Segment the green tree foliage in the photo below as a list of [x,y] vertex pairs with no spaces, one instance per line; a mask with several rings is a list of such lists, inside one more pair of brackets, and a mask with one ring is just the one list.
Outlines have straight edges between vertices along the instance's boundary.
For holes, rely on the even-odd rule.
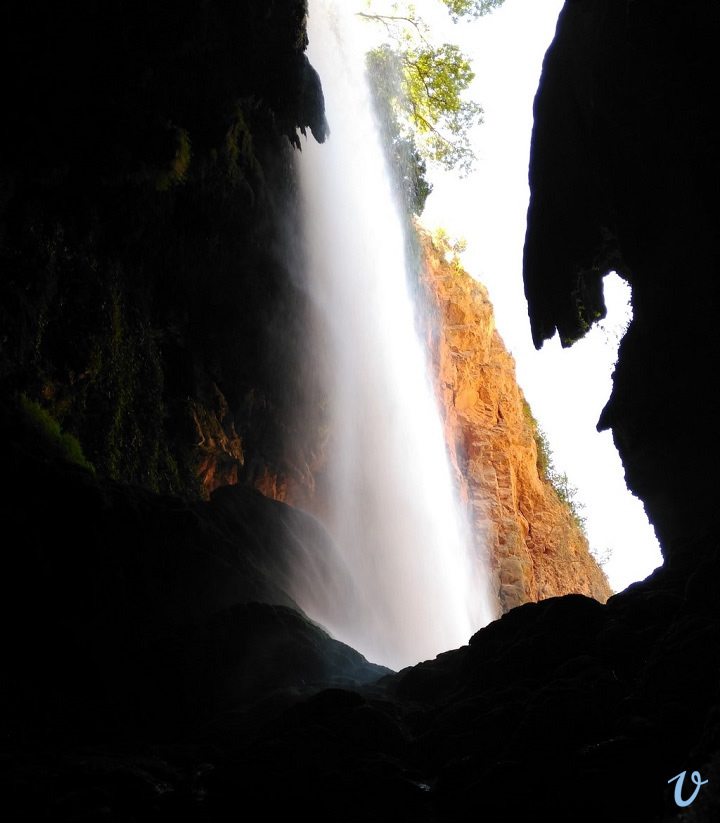
[[449,10],[453,20],[456,22],[464,17],[478,18],[487,14],[498,8],[503,4],[504,0],[442,0]]
[[394,102],[401,93],[399,80],[402,75],[402,68],[397,53],[385,46],[370,51],[367,56],[367,70],[376,113],[382,132],[390,166],[399,199],[409,213],[419,215],[423,212],[427,198],[433,189],[426,179],[427,166],[413,135],[404,130],[399,121]]
[[474,159],[469,136],[471,127],[482,122],[482,108],[475,102],[464,100],[461,96],[474,77],[469,62],[456,45],[444,44],[436,48],[423,46],[415,50],[408,50],[404,56],[404,83],[405,99],[398,99],[398,105],[404,107],[404,113],[416,131],[418,142],[431,160],[448,169],[457,168],[461,174],[469,173]]
[[434,246],[452,267],[457,275],[461,275],[465,274],[460,257],[467,249],[467,241],[464,237],[452,238],[448,233],[444,227],[440,226],[435,229],[432,234],[432,241]]
[[[385,83],[383,87],[402,137],[412,138],[419,153],[426,160],[448,170],[456,169],[463,176],[470,172],[475,159],[470,138],[471,127],[482,123],[482,106],[464,96],[474,78],[470,62],[456,45],[448,43],[436,44],[432,41],[429,29],[411,5],[402,13],[396,6],[393,14],[362,12],[360,16],[383,26],[388,40],[369,55],[376,74],[382,70],[398,78],[397,83]],[[455,20],[464,15],[481,16],[500,3],[485,3],[454,0],[445,3]]]

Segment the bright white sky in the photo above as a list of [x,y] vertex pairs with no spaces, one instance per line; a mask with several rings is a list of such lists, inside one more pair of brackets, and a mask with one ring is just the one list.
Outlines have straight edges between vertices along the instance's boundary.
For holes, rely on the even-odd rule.
[[569,349],[562,350],[557,335],[538,352],[532,345],[522,282],[522,258],[529,193],[527,178],[533,104],[544,54],[552,40],[563,0],[507,0],[499,10],[475,22],[450,23],[439,0],[420,0],[414,4],[440,41],[456,42],[471,59],[476,76],[470,95],[484,107],[484,123],[476,130],[477,171],[463,181],[450,174],[432,173],[428,175],[434,187],[422,219],[429,229],[442,225],[452,237],[465,237],[469,245],[462,258],[465,268],[488,287],[495,310],[498,330],[516,360],[518,381],[549,441],[557,470],[566,472],[571,483],[578,488],[577,499],[584,504],[590,545],[597,554],[611,553],[604,568],[615,592],[646,576],[662,562],[654,531],[647,521],[642,504],[625,487],[623,468],[609,432],[597,433],[595,426],[609,394],[620,329],[628,322],[629,287],[614,274],[605,279],[608,321]]

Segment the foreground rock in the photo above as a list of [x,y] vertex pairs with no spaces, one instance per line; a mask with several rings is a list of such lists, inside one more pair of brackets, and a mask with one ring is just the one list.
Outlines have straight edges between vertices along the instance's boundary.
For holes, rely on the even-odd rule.
[[[220,569],[205,536],[237,551],[238,563],[269,567],[243,536],[242,521],[265,538],[260,543],[275,558],[293,547],[267,539],[283,532],[284,505],[259,498],[232,501],[234,516],[210,503],[186,513],[182,530],[160,530],[181,508],[60,471],[44,471],[34,466],[34,478],[81,499],[86,524],[74,533],[73,554],[87,563],[68,562],[48,539],[58,512],[50,505],[31,531],[43,544],[21,537],[14,548],[29,558],[15,561],[12,591],[6,591],[6,699],[3,705],[3,797],[12,819],[71,821],[94,819],[226,821],[241,808],[259,808],[273,820],[309,813],[319,820],[456,820],[481,810],[483,819],[675,820],[677,816],[668,780],[687,768],[708,779],[685,820],[712,820],[718,809],[718,672],[720,668],[720,609],[710,590],[720,571],[716,544],[687,545],[687,563],[674,562],[604,605],[578,594],[519,606],[471,638],[469,645],[395,674],[373,665],[305,619],[292,605],[255,602],[213,607],[208,595],[222,591],[225,576],[235,579],[232,562]],[[142,545],[141,557],[118,568],[113,531],[122,522],[123,546]],[[35,500],[18,494],[14,510],[28,522]],[[89,490],[98,495],[99,511],[88,503]],[[156,551],[142,536],[152,529]],[[181,587],[183,608],[176,610],[177,587]],[[279,596],[267,587],[266,601]]]
[[5,559],[2,612],[6,635],[5,699],[1,711],[3,732],[9,740],[99,740],[175,736],[236,703],[254,701],[280,687],[375,679],[387,669],[370,665],[356,652],[331,638],[302,613],[292,596],[291,572],[296,562],[312,562],[322,584],[323,556],[330,550],[326,533],[312,518],[245,487],[224,488],[209,502],[190,503],[101,480],[74,465],[45,460],[15,444],[8,461],[16,485],[6,498],[6,525],[12,537]]

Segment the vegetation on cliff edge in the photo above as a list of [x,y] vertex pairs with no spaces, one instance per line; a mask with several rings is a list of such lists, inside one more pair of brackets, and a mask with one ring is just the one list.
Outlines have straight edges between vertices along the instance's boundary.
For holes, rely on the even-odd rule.
[[585,505],[577,499],[577,488],[571,484],[566,473],[558,470],[555,465],[547,436],[536,420],[527,401],[523,397],[523,410],[526,421],[531,430],[537,451],[537,469],[539,477],[545,482],[551,486],[559,500],[567,507],[574,521],[582,533],[587,537],[586,526],[586,518],[582,513]]

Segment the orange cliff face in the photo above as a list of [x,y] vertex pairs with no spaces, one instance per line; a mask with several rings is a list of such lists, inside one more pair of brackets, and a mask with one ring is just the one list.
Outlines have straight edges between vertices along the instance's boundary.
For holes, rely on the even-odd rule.
[[551,484],[540,476],[532,421],[526,401],[515,379],[515,363],[495,328],[494,312],[486,288],[456,265],[445,260],[446,247],[436,247],[428,233],[419,232],[426,260],[422,280],[429,307],[426,333],[449,456],[477,543],[477,550],[487,552],[493,575],[493,586],[504,612],[523,603],[571,593],[582,593],[603,602],[613,593],[603,572],[589,550],[588,542],[566,505],[559,498]]
[[[493,574],[493,589],[504,611],[523,603],[569,593],[582,593],[604,602],[612,593],[604,574],[590,553],[588,543],[566,505],[561,502],[551,484],[541,478],[537,464],[537,448],[529,409],[515,379],[515,363],[495,328],[494,315],[486,288],[445,258],[446,247],[436,248],[428,234],[420,231],[425,260],[422,281],[426,305],[425,336],[433,370],[448,452],[462,503],[466,506],[478,553],[486,551]],[[207,493],[220,486],[238,483],[251,485],[269,497],[289,503],[322,518],[327,511],[325,464],[327,446],[320,426],[307,423],[319,415],[306,415],[306,423],[288,421],[256,391],[251,391],[234,415],[216,385],[203,404],[192,407],[198,475]],[[253,433],[269,431],[263,442]]]

